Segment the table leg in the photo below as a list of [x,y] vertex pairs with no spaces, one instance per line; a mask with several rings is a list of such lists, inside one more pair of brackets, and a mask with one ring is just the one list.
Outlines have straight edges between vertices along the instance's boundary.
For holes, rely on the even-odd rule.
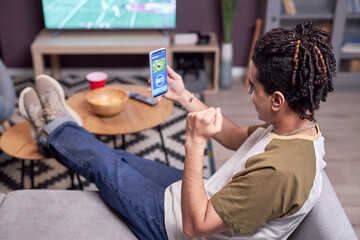
[[50,55],[50,60],[52,72],[53,77],[57,80],[61,80],[60,66],[60,62],[59,57],[58,55]]
[[71,189],[75,189],[74,182],[74,172],[72,170],[68,169],[68,173],[70,177],[71,181]]
[[113,135],[113,137],[114,149],[117,149],[117,146],[116,135]]
[[166,165],[170,166],[169,165],[169,162],[167,152],[164,141],[161,129],[161,126],[159,125],[158,124],[157,128],[160,135],[161,140],[162,144],[162,147],[165,155]]
[[[126,149],[125,136],[123,133],[122,138],[122,149],[125,150]],[[117,146],[117,144],[116,135],[113,135],[114,149],[118,149]]]
[[126,148],[125,135],[124,133],[122,136],[122,149],[125,150]]
[[30,166],[31,166],[30,170],[31,182],[31,189],[34,189],[34,161],[30,161]]
[[25,161],[23,158],[21,161],[22,166],[21,169],[21,189],[24,189],[24,182],[25,168]]
[[32,48],[32,57],[34,69],[34,73],[35,77],[41,74],[44,74],[44,64],[43,55],[41,53],[37,52],[35,52]]
[[79,174],[76,174],[78,180],[79,186],[80,189],[83,190],[82,182],[81,182]]

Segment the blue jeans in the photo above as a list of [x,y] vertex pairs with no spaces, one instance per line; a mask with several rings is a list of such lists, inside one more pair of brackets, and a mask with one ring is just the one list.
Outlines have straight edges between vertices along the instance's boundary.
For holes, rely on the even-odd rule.
[[56,119],[44,127],[40,140],[49,154],[71,170],[83,176],[89,181],[95,183],[104,201],[118,211],[124,218],[126,223],[138,238],[143,239],[167,239],[164,217],[164,194],[166,187],[182,178],[182,171],[157,162],[144,159],[122,150],[116,150],[109,147],[97,139],[90,133],[73,122],[70,122],[65,119],[61,120]]

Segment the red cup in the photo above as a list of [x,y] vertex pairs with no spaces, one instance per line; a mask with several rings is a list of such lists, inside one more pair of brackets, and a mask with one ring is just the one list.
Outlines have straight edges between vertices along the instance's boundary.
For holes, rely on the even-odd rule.
[[105,87],[106,83],[106,80],[108,76],[106,73],[102,72],[92,72],[86,75],[86,79],[87,79],[90,85],[90,89],[93,90],[98,88]]

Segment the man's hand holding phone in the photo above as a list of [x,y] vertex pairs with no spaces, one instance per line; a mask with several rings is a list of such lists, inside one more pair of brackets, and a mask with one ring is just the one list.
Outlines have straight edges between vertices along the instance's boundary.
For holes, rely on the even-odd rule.
[[[159,56],[167,56],[165,51],[165,55],[158,53],[166,50],[164,48],[153,51],[149,54],[150,58],[150,70],[151,74],[148,80],[151,86],[148,90],[152,92],[152,96],[158,100],[156,101],[160,101],[163,95],[167,99],[177,102],[182,106],[188,102],[192,95],[189,91],[185,89],[182,77],[173,70],[170,66],[166,66],[166,85],[167,83],[166,91],[159,93],[158,92],[156,84],[156,78],[159,78],[156,73],[159,72],[156,68],[161,66],[160,65],[156,66],[157,60],[159,60]],[[165,64],[167,62],[165,57]],[[162,60],[160,64],[164,61]],[[165,90],[165,86],[164,89]]]

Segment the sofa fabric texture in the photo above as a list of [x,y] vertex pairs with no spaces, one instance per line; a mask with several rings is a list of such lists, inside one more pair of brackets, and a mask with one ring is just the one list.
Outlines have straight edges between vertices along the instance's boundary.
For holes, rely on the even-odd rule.
[[8,193],[0,207],[0,231],[2,240],[27,239],[47,240],[50,239],[76,239],[80,240],[107,239],[137,239],[122,220],[120,216],[104,203],[97,192],[85,191],[49,190],[20,190]]

